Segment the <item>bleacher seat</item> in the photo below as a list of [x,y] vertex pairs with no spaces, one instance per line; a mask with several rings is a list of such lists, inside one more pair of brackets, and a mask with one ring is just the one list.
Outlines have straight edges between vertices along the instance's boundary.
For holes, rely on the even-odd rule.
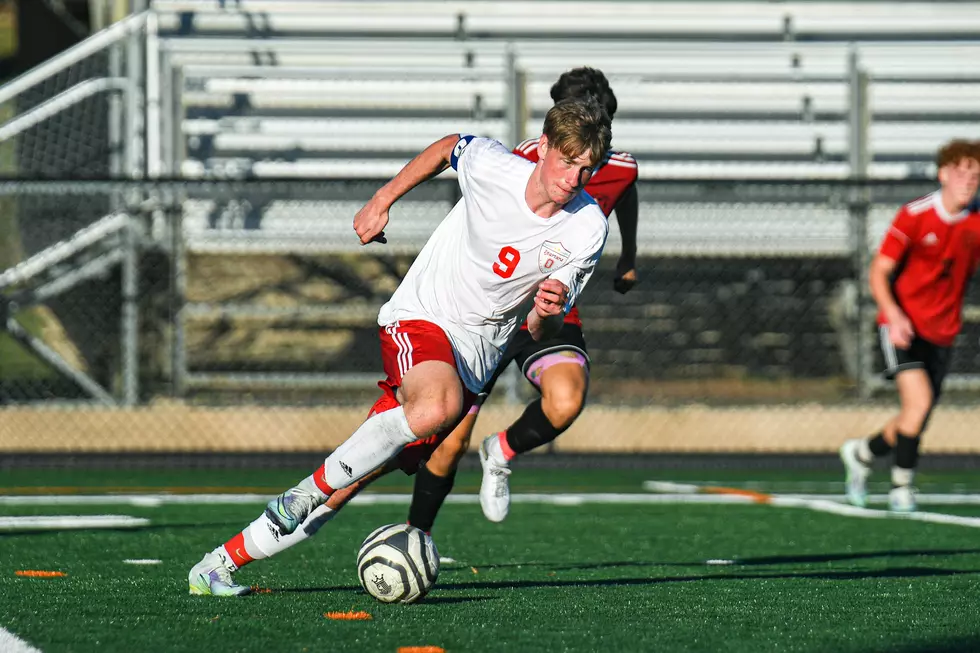
[[[980,6],[966,3],[668,2],[567,3],[507,0],[470,2],[302,0],[154,0],[166,61],[181,72],[179,136],[173,169],[189,177],[323,178],[388,178],[425,145],[451,131],[474,132],[512,143],[509,60],[527,74],[524,136],[536,135],[551,101],[548,90],[561,71],[588,64],[605,70],[620,98],[613,145],[631,151],[639,161],[641,180],[668,178],[847,178],[850,174],[850,59],[853,52],[870,77],[869,175],[886,178],[930,176],[935,148],[950,137],[980,137],[980,69],[967,63],[980,60]],[[644,247],[726,249],[842,252],[846,249],[847,211],[809,206],[787,215],[761,204],[723,205],[728,221],[750,226],[741,236],[712,225],[722,209],[703,202],[685,213],[670,203],[646,202],[642,210],[659,216],[654,226],[641,228]],[[312,200],[304,204],[273,203],[255,208],[248,224],[212,219],[216,208],[193,204],[187,224],[200,248],[346,248],[354,202]],[[414,243],[432,228],[425,217],[392,240]],[[873,207],[875,238],[895,207]],[[424,206],[439,218],[449,206],[443,202]]]

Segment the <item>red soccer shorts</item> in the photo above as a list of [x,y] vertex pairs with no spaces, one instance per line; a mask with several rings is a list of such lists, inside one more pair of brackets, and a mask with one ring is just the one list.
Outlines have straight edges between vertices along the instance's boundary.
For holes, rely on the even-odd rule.
[[[450,364],[456,369],[455,357],[452,346],[442,329],[433,323],[422,320],[410,320],[385,326],[380,329],[383,368],[387,378],[377,384],[382,391],[382,395],[373,406],[367,417],[393,409],[400,405],[396,397],[397,390],[401,385],[403,376],[414,366],[422,362],[435,360]],[[399,467],[407,474],[414,474],[440,444],[455,429],[455,425],[437,434],[417,440],[404,448],[396,458]],[[457,424],[476,402],[476,395],[463,386],[463,406]]]

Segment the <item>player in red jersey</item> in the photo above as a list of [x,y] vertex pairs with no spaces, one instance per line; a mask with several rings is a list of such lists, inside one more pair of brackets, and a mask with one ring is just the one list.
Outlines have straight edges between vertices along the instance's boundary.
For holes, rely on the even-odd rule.
[[887,378],[896,380],[901,407],[899,414],[885,425],[881,432],[869,438],[848,440],[839,451],[847,473],[847,498],[853,505],[866,505],[866,484],[873,460],[895,452],[891,473],[890,510],[907,513],[916,509],[912,483],[917,462],[920,437],[941,394],[943,380],[949,368],[951,348],[961,328],[961,313],[967,285],[980,263],[980,213],[969,210],[980,185],[980,144],[955,139],[940,149],[937,160],[940,190],[902,206],[885,236],[869,271],[870,288],[879,308],[878,322]]

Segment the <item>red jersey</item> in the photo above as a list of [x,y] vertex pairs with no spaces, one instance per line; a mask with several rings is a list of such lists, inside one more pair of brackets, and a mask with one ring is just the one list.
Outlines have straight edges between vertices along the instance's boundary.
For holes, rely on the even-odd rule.
[[[892,288],[896,301],[909,318],[917,335],[938,346],[951,346],[960,330],[962,308],[968,283],[980,263],[980,214],[964,211],[952,217],[942,206],[940,190],[907,204],[900,209],[882,242],[879,253],[898,262]],[[878,323],[885,324],[884,316],[879,312]]]
[[[637,164],[633,156],[626,152],[610,150],[596,168],[585,188],[586,192],[594,198],[605,215],[609,217],[622,196],[636,182],[638,174]],[[538,145],[539,137],[524,141],[514,148],[513,152],[533,162],[539,161]],[[565,316],[565,323],[582,326],[577,306],[573,306]],[[527,329],[526,322],[521,328]]]

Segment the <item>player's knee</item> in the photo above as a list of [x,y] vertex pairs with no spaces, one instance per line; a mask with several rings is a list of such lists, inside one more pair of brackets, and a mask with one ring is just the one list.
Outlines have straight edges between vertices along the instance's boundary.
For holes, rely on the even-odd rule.
[[897,428],[900,433],[908,435],[916,435],[920,433],[924,426],[930,412],[931,404],[912,404],[903,406],[902,411],[897,421]]
[[542,400],[542,408],[550,423],[557,429],[565,429],[572,423],[581,411],[584,403],[584,391],[573,387],[562,387],[548,393]]
[[462,406],[462,391],[458,388],[446,388],[430,394],[418,401],[414,411],[419,429],[414,432],[427,436],[449,428],[458,420]]

